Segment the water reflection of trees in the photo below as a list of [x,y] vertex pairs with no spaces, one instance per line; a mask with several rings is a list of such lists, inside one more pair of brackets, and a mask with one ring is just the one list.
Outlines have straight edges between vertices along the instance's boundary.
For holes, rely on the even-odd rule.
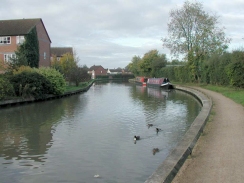
[[64,116],[67,118],[74,116],[75,110],[79,104],[79,111],[84,107],[86,102],[80,100],[79,95],[72,96],[60,99],[30,104],[1,109],[0,112],[1,119],[0,124],[0,157],[3,157],[7,160],[15,159],[18,160],[24,159],[33,160],[39,162],[46,161],[44,156],[48,150],[52,145],[53,141],[52,138],[55,131],[55,127],[61,120]]
[[145,107],[149,105],[150,105],[150,108],[154,109],[152,110],[157,110],[159,107],[158,102],[156,103],[152,103],[152,100],[160,101],[160,104],[165,105],[166,105],[166,102],[165,102],[169,94],[167,93],[169,92],[164,91],[159,88],[151,88],[135,85],[131,87],[131,93],[130,91],[131,96],[135,101],[139,101],[142,102]]
[[187,111],[189,111],[194,114],[191,115],[187,114],[186,115],[187,122],[192,123],[193,119],[191,118],[196,116],[200,110],[201,106],[199,102],[195,102],[198,100],[194,98],[194,97],[187,93],[181,91],[175,90],[167,91],[163,90],[160,88],[151,88],[135,85],[131,87],[131,89],[130,94],[134,101],[138,101],[142,103],[143,109],[145,114],[150,114],[158,115],[158,113],[160,113],[162,108],[166,108],[167,106],[167,102],[170,102],[179,105],[183,105],[187,107]]
[[[189,111],[186,116],[186,122],[190,124],[191,124],[200,111],[202,106],[201,105],[199,101],[194,97],[191,94],[177,90],[175,90],[172,94],[172,96],[171,101],[178,104],[179,105],[185,105],[187,107],[187,111]],[[189,114],[190,112],[191,114],[191,115]]]

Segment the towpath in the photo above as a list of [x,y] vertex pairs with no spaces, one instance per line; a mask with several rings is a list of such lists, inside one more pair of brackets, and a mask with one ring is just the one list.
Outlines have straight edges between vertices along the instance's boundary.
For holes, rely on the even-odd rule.
[[244,107],[227,98],[221,94],[197,87],[194,89],[200,90],[208,96],[212,98],[213,104],[213,111],[209,121],[206,125],[203,132],[195,146],[192,153],[186,161],[172,182],[175,183],[244,183]]

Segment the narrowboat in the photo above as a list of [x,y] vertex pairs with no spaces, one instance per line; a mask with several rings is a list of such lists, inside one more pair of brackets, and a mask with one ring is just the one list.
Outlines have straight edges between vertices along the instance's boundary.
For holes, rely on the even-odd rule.
[[148,78],[147,81],[147,86],[150,87],[160,87],[167,90],[170,89],[174,89],[174,87],[170,82],[168,78]]
[[147,86],[147,82],[148,78],[146,77],[138,77],[140,76],[136,77],[135,82],[137,85],[143,86]]

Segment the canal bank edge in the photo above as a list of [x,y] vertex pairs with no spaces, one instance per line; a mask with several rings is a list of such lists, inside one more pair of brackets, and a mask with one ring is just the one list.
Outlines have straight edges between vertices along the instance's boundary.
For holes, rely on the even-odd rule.
[[195,89],[189,88],[188,87],[176,86],[176,89],[190,94],[196,98],[202,104],[202,108],[200,112],[193,122],[192,124],[186,133],[183,138],[177,145],[170,153],[164,161],[156,170],[145,182],[146,183],[170,183],[178,172],[181,167],[189,155],[191,154],[192,150],[201,134],[202,133],[207,121],[211,111],[212,107],[212,100],[205,95],[201,92]]
[[91,86],[92,86],[95,81],[93,79],[89,84],[89,85],[83,88],[73,91],[65,92],[64,94],[58,95],[50,95],[47,97],[43,99],[38,99],[38,100],[33,98],[19,99],[8,100],[4,101],[0,101],[0,108],[2,107],[15,106],[13,105],[25,104],[35,102],[50,100],[61,98],[76,94],[88,91]]

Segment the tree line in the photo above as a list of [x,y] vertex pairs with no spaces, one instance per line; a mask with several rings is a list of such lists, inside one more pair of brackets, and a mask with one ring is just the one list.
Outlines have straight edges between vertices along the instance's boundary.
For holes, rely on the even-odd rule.
[[131,72],[136,76],[142,75],[141,76],[155,77],[158,75],[161,68],[166,66],[167,60],[166,55],[164,54],[159,54],[158,50],[152,50],[148,52],[144,54],[145,55],[141,58],[140,56],[134,56],[132,59],[131,63],[130,63],[125,67]]
[[159,54],[157,50],[152,50],[148,52],[141,58],[138,55],[133,57],[127,68],[136,75],[141,75],[153,77],[167,77],[174,81],[185,82],[206,83],[220,85],[230,85],[243,88],[244,86],[244,51],[241,49],[230,52],[227,51],[229,44],[231,40],[225,36],[224,28],[219,26],[219,17],[214,14],[212,15],[203,10],[203,3],[185,1],[182,7],[171,10],[169,14],[168,31],[168,35],[162,39],[163,47],[168,48],[171,54],[177,58],[181,57],[182,61],[180,62],[176,60],[169,62],[164,54]]
[[171,80],[184,83],[201,83],[217,85],[228,86],[232,86],[240,88],[244,88],[244,51],[240,49],[231,52],[227,52],[220,55],[216,54],[204,60],[198,67],[199,70],[197,78],[193,71],[192,73],[192,68],[190,63],[186,63],[182,66],[170,66],[161,68],[160,72],[156,77],[168,76]]

